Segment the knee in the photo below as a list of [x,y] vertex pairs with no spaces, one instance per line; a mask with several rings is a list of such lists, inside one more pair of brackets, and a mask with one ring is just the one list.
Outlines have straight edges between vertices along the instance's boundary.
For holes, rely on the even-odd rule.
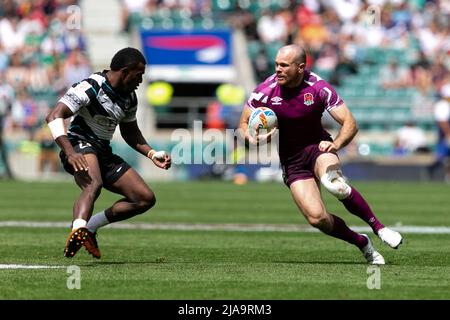
[[351,188],[343,177],[340,171],[333,170],[326,173],[321,177],[321,182],[324,187],[334,196],[338,199],[341,200],[345,199],[349,196],[351,192]]
[[150,191],[145,194],[140,195],[136,202],[138,209],[140,213],[143,213],[147,211],[153,207],[156,203],[156,198],[154,193]]

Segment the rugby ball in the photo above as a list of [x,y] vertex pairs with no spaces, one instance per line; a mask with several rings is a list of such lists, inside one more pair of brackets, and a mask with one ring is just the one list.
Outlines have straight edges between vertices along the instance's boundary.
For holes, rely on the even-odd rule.
[[250,115],[248,125],[250,134],[253,136],[255,135],[257,130],[261,133],[267,133],[277,126],[277,117],[274,111],[269,108],[265,107],[260,107],[254,109]]

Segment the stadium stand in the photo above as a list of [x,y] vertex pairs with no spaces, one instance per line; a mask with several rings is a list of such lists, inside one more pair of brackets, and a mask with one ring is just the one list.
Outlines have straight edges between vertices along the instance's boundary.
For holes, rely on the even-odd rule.
[[0,70],[2,77],[12,89],[13,95],[6,97],[2,95],[2,103],[6,104],[5,113],[2,118],[5,148],[13,157],[15,163],[14,151],[31,156],[39,154],[39,143],[34,140],[35,133],[42,127],[46,113],[55,103],[60,95],[66,88],[67,82],[82,77],[91,71],[85,37],[81,29],[80,20],[80,13],[71,9],[77,8],[78,1],[65,0],[57,1],[50,0],[44,1],[22,1],[2,0],[0,4],[0,54],[2,62]]
[[[234,35],[239,31],[246,36],[239,44],[239,49],[243,48],[248,56],[234,55],[234,60],[247,60],[252,74],[245,73],[235,77],[237,81],[245,79],[247,83],[238,83],[248,92],[253,84],[272,74],[274,56],[281,45],[293,42],[304,44],[308,49],[308,67],[334,85],[356,117],[360,127],[358,138],[362,156],[390,156],[394,150],[395,132],[407,122],[413,122],[425,131],[429,148],[433,150],[436,137],[435,126],[432,115],[432,108],[440,88],[449,81],[450,57],[450,7],[446,1],[414,0],[357,0],[353,1],[307,0],[260,1],[238,0],[125,0],[113,4],[108,10],[116,10],[119,3],[121,23],[99,16],[100,3],[82,1],[81,6],[87,21],[108,27],[98,28],[88,35],[94,40],[88,41],[83,29],[67,30],[69,16],[67,6],[80,4],[79,1],[50,0],[44,1],[2,0],[0,8],[0,70],[18,93],[12,106],[4,121],[4,128],[10,150],[18,141],[15,136],[26,140],[38,126],[48,107],[54,103],[64,87],[64,79],[78,76],[65,74],[76,59],[83,63],[86,72],[106,63],[98,59],[109,55],[100,53],[116,45],[136,43],[140,32],[147,30],[198,30],[209,31],[231,29]],[[174,98],[167,107],[155,107],[150,117],[155,117],[155,128],[188,128],[194,119],[206,120],[209,104],[216,102],[215,89],[224,83],[216,80],[208,83],[190,83],[173,81]],[[405,76],[393,85],[386,85],[386,70],[394,61]],[[267,37],[267,30],[273,30],[275,25],[278,31],[276,37]],[[24,76],[26,67],[33,71],[34,77]],[[103,35],[109,29],[108,42],[103,42]],[[31,98],[32,103],[24,103],[24,96]],[[93,49],[88,43],[97,43]]]
[[[430,148],[434,142],[434,124],[431,110],[438,91],[448,77],[449,64],[448,7],[443,1],[355,1],[345,4],[340,1],[317,0],[309,1],[282,1],[215,0],[211,1],[148,1],[146,10],[136,13],[130,20],[135,28],[202,28],[202,20],[212,27],[228,25],[244,30],[247,38],[247,52],[252,62],[256,81],[260,81],[272,73],[274,57],[279,47],[292,41],[304,44],[310,49],[309,66],[320,75],[334,85],[354,113],[362,132],[382,131],[387,140],[380,146],[373,143],[373,152],[388,155],[393,151],[393,133],[406,122],[413,121],[426,131]],[[396,87],[384,87],[381,71],[395,60],[406,72],[406,81]],[[436,43],[432,46],[425,41],[426,34]],[[275,29],[279,37],[266,37],[274,34]],[[196,23],[182,23],[190,19]],[[349,67],[349,61],[355,65]],[[390,148],[383,146],[390,144]],[[348,71],[353,67],[353,72]]]

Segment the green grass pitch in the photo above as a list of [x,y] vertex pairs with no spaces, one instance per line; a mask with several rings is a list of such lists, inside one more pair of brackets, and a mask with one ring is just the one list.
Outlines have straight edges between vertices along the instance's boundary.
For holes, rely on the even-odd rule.
[[[83,248],[73,259],[63,258],[63,249],[70,222],[72,203],[79,192],[72,182],[44,183],[4,182],[0,183],[0,221],[67,222],[67,227],[44,227],[38,228],[1,226],[0,231],[0,265],[60,266],[52,269],[23,269],[0,267],[0,299],[181,299],[292,299],[450,299],[450,234],[426,234],[404,233],[405,243],[399,250],[390,249],[370,233],[376,247],[385,257],[387,265],[380,267],[380,288],[371,290],[367,288],[368,269],[361,254],[355,247],[317,232],[307,232],[195,230],[157,230],[105,228],[99,232],[99,244],[103,259],[95,260]],[[224,182],[187,182],[183,183],[149,183],[157,197],[157,204],[151,211],[125,222],[138,224],[217,225],[224,224],[251,225],[255,224],[280,225],[306,225],[306,221],[297,210],[286,187],[279,183],[250,184],[239,186]],[[437,226],[450,227],[450,186],[442,184],[376,183],[354,183],[385,225]],[[353,226],[365,226],[363,222],[346,212],[342,205],[328,194],[324,194],[327,208]],[[80,289],[69,290],[67,266],[75,265],[80,268]],[[97,201],[95,211],[104,209],[120,197],[105,190]]]

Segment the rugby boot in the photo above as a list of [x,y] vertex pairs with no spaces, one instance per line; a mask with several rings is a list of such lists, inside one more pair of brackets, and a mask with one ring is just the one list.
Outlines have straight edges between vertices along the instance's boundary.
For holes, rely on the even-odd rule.
[[368,241],[367,245],[363,248],[361,250],[368,264],[377,265],[384,265],[385,261],[383,257],[380,253],[376,251],[370,239],[366,234],[362,234],[362,236],[366,237]]
[[387,244],[392,248],[397,249],[403,241],[401,234],[397,232],[386,227],[383,228],[379,230],[378,231],[378,236],[381,240],[383,242]]
[[98,259],[102,256],[98,247],[97,239],[96,238],[97,234],[96,232],[92,232],[88,230],[87,233],[87,238],[83,245],[88,252],[94,257]]
[[64,256],[70,258],[72,258],[78,251],[86,240],[88,236],[88,229],[85,227],[80,227],[80,228],[72,230],[72,231],[67,239],[64,251]]

